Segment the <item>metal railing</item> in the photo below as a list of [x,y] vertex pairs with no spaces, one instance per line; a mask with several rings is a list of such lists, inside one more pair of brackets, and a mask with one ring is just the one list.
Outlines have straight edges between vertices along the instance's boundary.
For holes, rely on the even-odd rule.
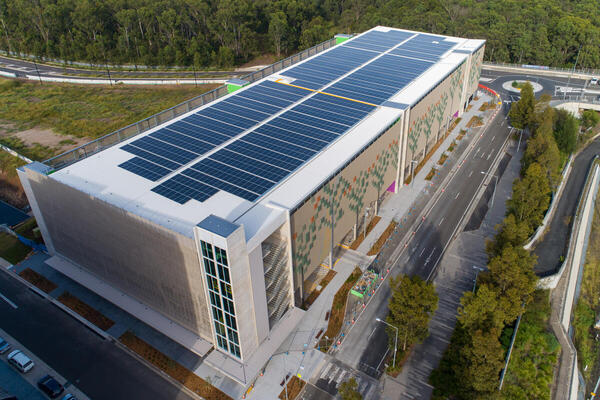
[[[132,124],[73,149],[44,161],[45,164],[57,170],[112,146],[132,137],[140,134],[203,105],[213,101],[228,94],[227,86],[223,85],[217,88]],[[251,73],[240,78],[251,83],[273,74],[298,62],[334,46],[336,42],[335,37],[294,55],[279,61],[260,70]]]
[[500,62],[484,62],[482,67],[489,66],[495,66],[526,69],[533,71],[542,71],[555,72],[568,73],[579,74],[596,75],[600,75],[600,70],[587,68],[588,69],[579,69],[567,68],[553,67],[532,65],[524,64],[506,63]]

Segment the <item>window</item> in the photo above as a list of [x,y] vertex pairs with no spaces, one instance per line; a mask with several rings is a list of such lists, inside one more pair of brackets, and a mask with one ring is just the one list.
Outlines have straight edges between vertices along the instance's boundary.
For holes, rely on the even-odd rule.
[[227,312],[233,315],[235,315],[235,312],[233,302],[225,298],[223,298],[223,309]]
[[224,338],[225,334],[226,336],[225,329],[224,325],[220,323],[215,321],[215,330],[217,334],[223,336]]
[[213,316],[214,320],[218,321],[222,323],[223,323],[223,314],[221,310],[215,307],[212,307]]
[[240,358],[241,356],[240,350],[239,346],[235,345],[236,344],[231,344],[231,353],[235,355],[236,357]]
[[231,316],[230,315],[226,313],[225,315],[225,319],[226,325],[230,328],[237,330],[237,327],[235,317]]
[[227,345],[227,341],[222,337],[218,335],[217,334],[217,338],[218,346],[227,351],[228,349]]
[[229,340],[233,342],[235,344],[239,344],[238,336],[237,332],[236,332],[231,329],[227,329]]
[[207,243],[203,241],[201,241],[201,247],[203,255],[204,256],[208,258],[213,259],[213,254],[212,245]]
[[216,261],[226,266],[228,265],[226,251],[217,247],[215,247]]
[[219,277],[222,280],[228,283],[230,283],[230,278],[228,268],[223,266],[219,264],[216,265],[218,265]]
[[216,276],[215,265],[213,261],[206,258],[203,259],[206,273],[213,276]]
[[233,299],[232,295],[231,286],[221,281],[220,285],[221,289],[221,295],[222,295],[230,299]]
[[219,291],[219,286],[216,278],[215,278],[208,276],[207,277],[207,281],[208,287],[209,289],[214,291],[217,292]]
[[219,296],[214,292],[210,290],[209,289],[209,293],[210,301],[213,306],[220,307]]

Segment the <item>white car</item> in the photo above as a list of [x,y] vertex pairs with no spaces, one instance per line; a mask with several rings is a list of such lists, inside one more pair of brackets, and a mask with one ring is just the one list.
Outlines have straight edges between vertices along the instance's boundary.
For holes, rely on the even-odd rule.
[[9,363],[21,372],[25,373],[31,370],[34,366],[34,362],[21,351],[19,350],[15,350],[9,354],[7,358]]
[[591,85],[597,85],[598,83],[598,78],[595,77],[591,79],[590,82]]

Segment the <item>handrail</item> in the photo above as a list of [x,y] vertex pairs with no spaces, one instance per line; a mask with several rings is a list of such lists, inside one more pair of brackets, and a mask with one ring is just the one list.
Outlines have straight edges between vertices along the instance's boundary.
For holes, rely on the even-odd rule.
[[[210,91],[134,123],[107,134],[94,140],[44,161],[45,164],[57,170],[112,146],[132,137],[140,134],[205,104],[209,103],[229,93],[225,84]],[[337,40],[333,38],[286,58],[257,71],[250,73],[240,78],[251,83],[270,75],[334,46]]]

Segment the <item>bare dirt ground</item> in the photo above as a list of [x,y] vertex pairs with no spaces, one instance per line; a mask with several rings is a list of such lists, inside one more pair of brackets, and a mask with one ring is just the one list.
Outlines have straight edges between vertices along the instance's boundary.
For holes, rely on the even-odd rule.
[[69,135],[61,135],[56,133],[51,129],[37,127],[20,131],[15,131],[14,126],[10,124],[2,124],[0,127],[0,136],[12,136],[21,140],[26,146],[30,146],[36,143],[46,147],[59,149],[57,153],[61,153],[81,145],[89,141],[91,139],[85,138],[80,138]]
[[253,67],[273,64],[276,60],[277,62],[277,57],[273,54],[266,54],[259,56],[240,66],[236,69],[240,69],[240,70]]

